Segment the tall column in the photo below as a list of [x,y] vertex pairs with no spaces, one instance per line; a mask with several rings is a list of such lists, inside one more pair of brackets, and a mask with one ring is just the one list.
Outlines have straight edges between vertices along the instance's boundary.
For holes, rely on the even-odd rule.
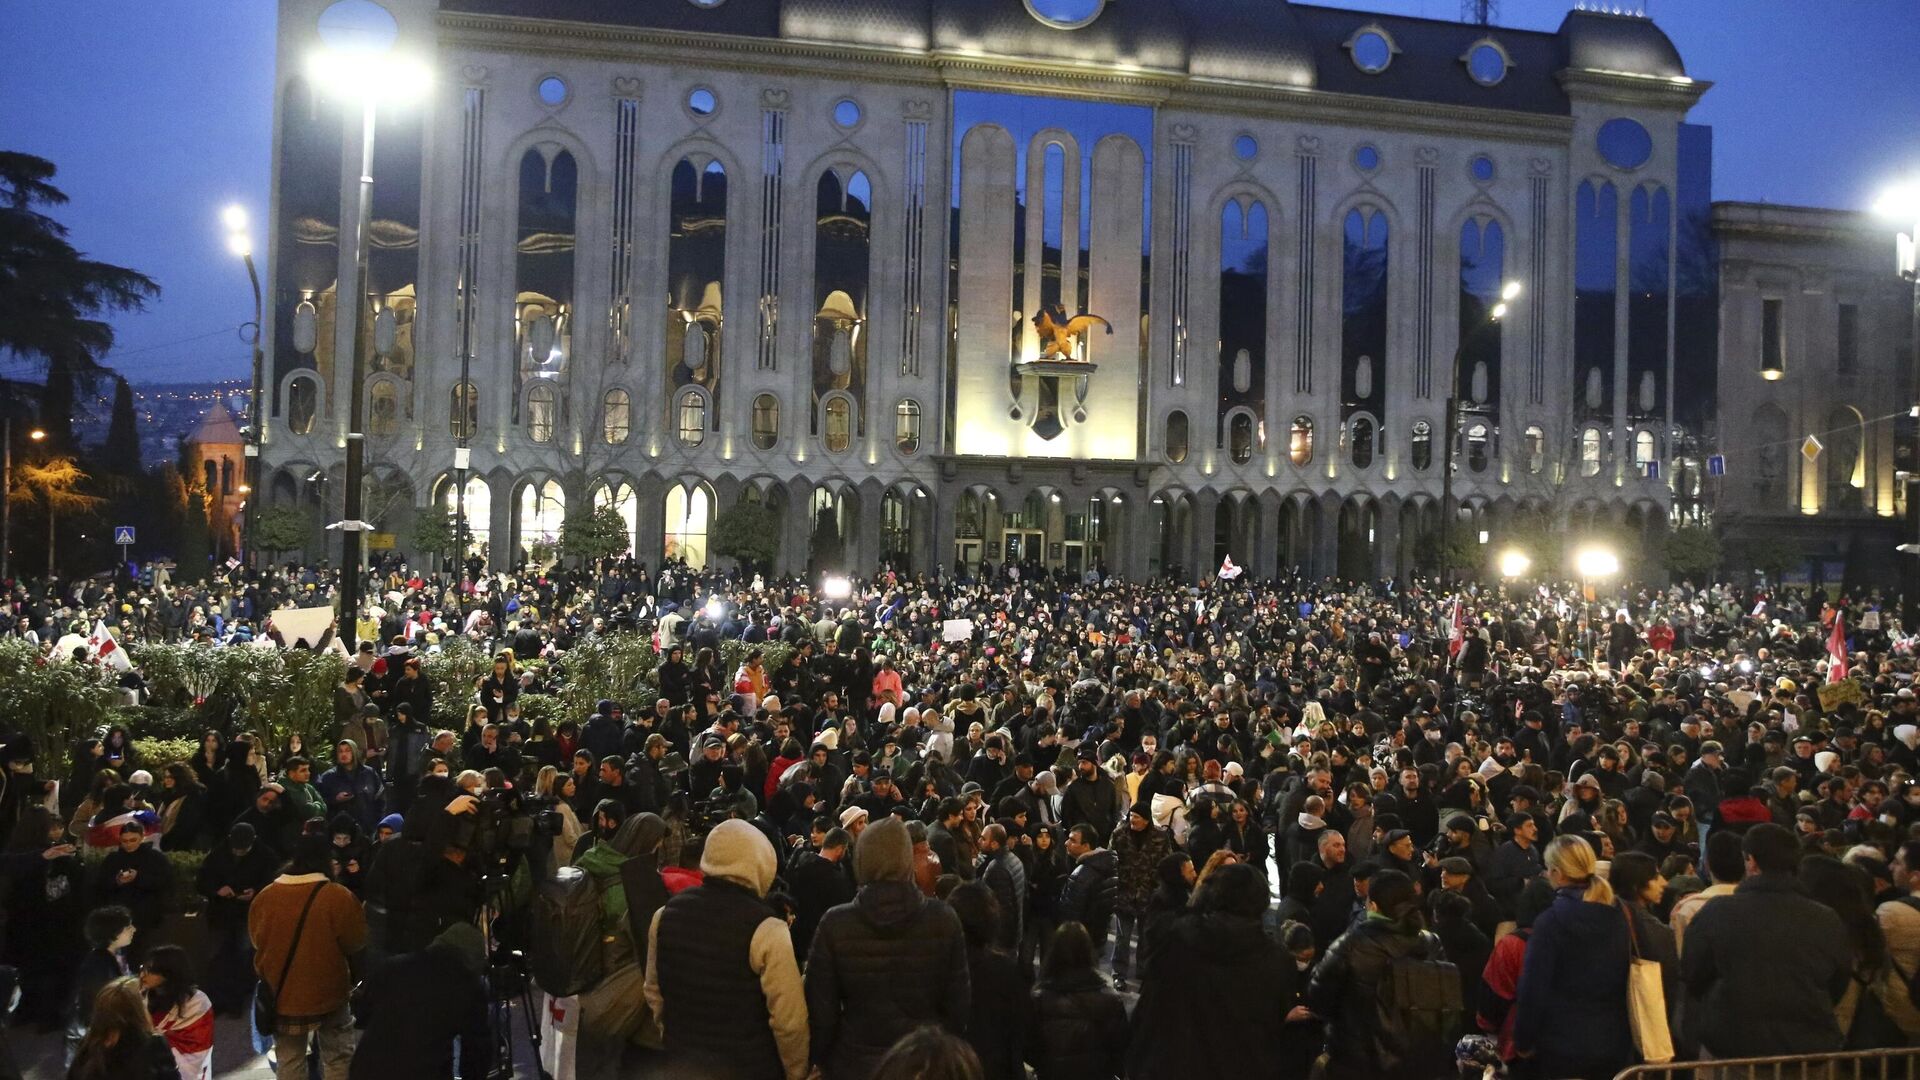
[[636,558],[653,571],[658,571],[664,556],[665,510],[664,502],[667,485],[657,476],[645,475],[636,480],[635,546]]
[[811,517],[812,484],[803,478],[795,478],[787,483],[787,510],[783,527],[783,541],[777,563],[780,573],[787,575],[805,574],[809,570],[810,549],[813,524]]
[[851,574],[864,575],[875,573],[880,561],[882,545],[883,505],[886,488],[878,479],[869,479],[859,485],[854,528],[850,531],[857,542],[850,546],[848,552],[848,569]]
[[1214,556],[1220,496],[1209,490],[1203,490],[1192,495],[1191,525],[1187,573],[1189,581],[1212,575],[1219,568]]
[[1338,556],[1341,512],[1343,500],[1339,494],[1330,491],[1324,494],[1312,504],[1317,510],[1319,515],[1312,572],[1315,578],[1331,577],[1338,572],[1339,561]]
[[1374,577],[1381,579],[1398,578],[1405,569],[1399,565],[1399,548],[1400,501],[1398,496],[1388,495],[1376,505],[1375,541],[1373,546],[1375,570]]

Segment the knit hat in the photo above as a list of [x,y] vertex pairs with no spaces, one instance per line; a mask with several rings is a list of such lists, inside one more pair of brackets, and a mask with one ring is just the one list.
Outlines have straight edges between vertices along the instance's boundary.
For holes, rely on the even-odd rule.
[[704,876],[723,878],[751,888],[756,896],[764,897],[772,884],[777,870],[777,860],[771,845],[758,829],[745,820],[732,819],[715,826],[708,836],[702,855],[700,868]]
[[883,882],[913,882],[913,844],[904,823],[897,817],[890,816],[864,829],[856,842],[853,854],[855,878],[862,885]]
[[1140,817],[1151,823],[1152,819],[1152,810],[1150,804],[1144,800],[1133,803],[1130,809],[1130,815]]

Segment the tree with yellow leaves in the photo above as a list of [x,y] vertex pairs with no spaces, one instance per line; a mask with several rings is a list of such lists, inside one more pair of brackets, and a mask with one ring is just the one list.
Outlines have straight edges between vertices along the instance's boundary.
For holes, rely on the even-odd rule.
[[73,458],[59,457],[42,462],[27,462],[14,464],[12,498],[30,500],[42,506],[47,516],[47,572],[50,577],[55,572],[56,551],[55,533],[58,516],[63,513],[91,513],[105,501],[82,490],[89,478]]

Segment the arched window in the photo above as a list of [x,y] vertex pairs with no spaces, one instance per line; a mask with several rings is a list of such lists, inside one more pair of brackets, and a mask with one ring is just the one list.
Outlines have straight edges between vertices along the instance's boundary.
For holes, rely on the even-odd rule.
[[373,384],[368,391],[368,432],[376,436],[393,436],[398,432],[398,400],[396,385],[387,379]]
[[208,459],[203,462],[204,482],[204,491],[210,495],[218,493],[218,467],[215,461]]
[[296,435],[306,435],[311,434],[317,410],[318,384],[314,379],[304,376],[293,378],[288,387],[288,402],[289,430]]
[[706,397],[697,390],[687,388],[679,396],[677,431],[679,440],[686,446],[697,447],[703,442],[706,431]]
[[778,400],[772,394],[761,394],[755,398],[752,410],[752,443],[757,450],[770,450],[776,445],[779,433],[780,409]]
[[850,445],[851,439],[850,406],[847,398],[843,396],[829,398],[824,407],[823,443],[829,452],[839,453],[845,451]]
[[[549,479],[539,483],[529,482],[521,488],[519,503],[520,546],[523,553],[529,553],[535,543],[553,544],[558,541],[566,510],[566,495],[557,481]],[[470,503],[468,516],[472,518],[472,508]]]
[[1539,474],[1544,468],[1546,452],[1546,442],[1544,430],[1536,424],[1525,428],[1524,437],[1526,460],[1526,469],[1529,474]]
[[665,500],[665,522],[664,555],[666,559],[684,559],[693,569],[705,568],[711,497],[706,485],[702,484],[689,489],[676,485],[668,491]]
[[543,380],[535,383],[527,395],[529,437],[536,443],[549,443],[553,440],[556,397],[552,384]]
[[1361,415],[1353,419],[1350,426],[1350,454],[1353,465],[1360,470],[1370,467],[1375,453],[1375,424],[1369,416]]
[[451,391],[450,414],[450,434],[457,439],[471,439],[477,429],[478,409],[477,392],[472,382],[457,382]]
[[1489,463],[1490,433],[1487,424],[1476,422],[1468,427],[1465,434],[1465,448],[1468,468],[1475,473],[1484,472]]
[[1182,463],[1187,459],[1190,448],[1190,426],[1188,417],[1184,411],[1176,410],[1168,414],[1166,425],[1166,437],[1165,452],[1168,460],[1176,464]]
[[1253,455],[1255,440],[1255,431],[1252,415],[1244,411],[1233,413],[1229,427],[1229,449],[1231,460],[1236,464],[1246,464]]
[[1647,430],[1641,430],[1635,433],[1634,448],[1634,464],[1643,474],[1647,465],[1655,460],[1655,438],[1652,432]]
[[1289,460],[1297,467],[1305,467],[1313,461],[1314,424],[1312,419],[1305,415],[1298,415],[1292,421],[1289,439]]
[[638,499],[636,491],[631,484],[616,481],[601,485],[595,492],[593,503],[596,508],[610,506],[620,515],[626,527],[628,536],[628,555],[633,553],[637,542],[638,510]]
[[234,465],[232,459],[222,457],[221,462],[221,494],[230,495],[234,493]]
[[630,396],[625,389],[612,389],[607,392],[604,399],[604,413],[603,417],[604,439],[608,445],[622,445],[629,439],[631,413]]
[[1411,463],[1414,471],[1424,471],[1430,467],[1432,462],[1432,427],[1428,421],[1420,420],[1413,423],[1410,441]]
[[1582,430],[1580,441],[1580,475],[1588,477],[1598,476],[1602,463],[1602,443],[1600,431],[1592,426]]
[[922,411],[919,402],[910,399],[900,401],[896,408],[896,448],[903,454],[911,455],[919,449],[921,437],[921,421]]

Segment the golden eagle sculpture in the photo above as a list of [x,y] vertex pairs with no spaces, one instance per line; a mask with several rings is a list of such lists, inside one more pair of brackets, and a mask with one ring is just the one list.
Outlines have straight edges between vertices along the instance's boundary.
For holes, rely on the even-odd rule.
[[1109,336],[1114,332],[1108,320],[1097,315],[1083,314],[1068,318],[1060,304],[1044,305],[1032,319],[1041,340],[1041,360],[1083,362],[1074,352],[1075,342],[1096,324],[1104,328]]

